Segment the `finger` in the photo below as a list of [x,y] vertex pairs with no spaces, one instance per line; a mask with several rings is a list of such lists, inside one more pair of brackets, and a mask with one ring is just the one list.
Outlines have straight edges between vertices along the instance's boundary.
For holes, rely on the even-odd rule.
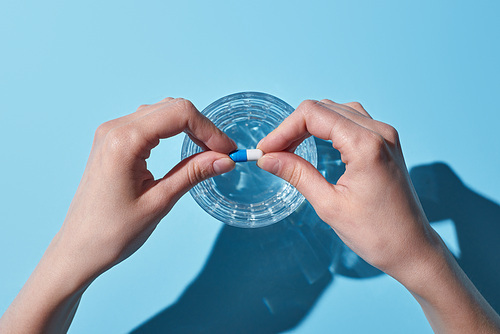
[[161,179],[157,181],[157,183],[149,192],[144,195],[145,200],[150,201],[157,201],[160,206],[169,210],[178,199],[198,183],[211,177],[231,171],[235,166],[234,161],[224,154],[211,151],[207,151],[196,154],[185,159],[180,162]]
[[[283,151],[287,151],[293,153],[302,142],[311,136],[311,134],[307,132],[300,136],[300,137],[293,140]],[[264,152],[266,152],[261,146],[261,142],[265,141],[264,140],[264,138],[257,144],[256,148],[260,149]],[[267,151],[267,153],[271,152],[272,151]]]
[[152,105],[144,104],[138,107],[136,111],[130,114],[108,121],[100,125],[96,132],[96,138],[100,139],[104,137],[113,129],[117,127],[121,126],[141,117],[153,111],[161,105],[169,102],[174,99],[171,97],[167,97],[156,103]]
[[[324,105],[328,108],[336,111],[346,117],[372,130],[377,131],[379,127],[377,125],[363,119],[362,117],[372,119],[371,117],[362,106],[359,102],[352,102],[343,104],[339,104],[331,100],[327,99],[322,99],[319,103]],[[286,151],[293,152],[304,140],[310,136],[310,134],[306,134],[296,139],[287,147]],[[380,129],[384,131],[385,133],[385,129]]]
[[359,102],[348,102],[350,103],[345,103],[341,105],[347,106],[355,110],[361,114],[367,117],[372,118],[370,115]]
[[273,152],[265,155],[257,161],[257,165],[261,168],[285,180],[294,186],[311,204],[322,219],[325,220],[331,211],[335,212],[335,208],[332,208],[333,203],[338,203],[337,198],[337,191],[334,185],[330,184],[315,167],[305,160],[295,154],[287,152]]
[[[319,104],[320,104],[332,110],[334,110],[338,112],[347,117],[351,116],[360,116],[362,117],[371,119],[371,117],[365,112],[360,111],[350,106],[350,104],[357,107],[361,106],[360,104],[356,102],[341,104],[336,103],[330,100],[324,100],[326,99],[319,101],[318,105]],[[360,110],[364,110],[362,106]]]
[[[352,102],[344,104],[336,104],[335,102],[329,101],[333,103],[323,104],[332,110],[370,130],[381,135],[385,140],[393,144],[398,144],[399,137],[395,129],[391,126],[385,123],[372,119],[370,115],[366,112],[360,103],[356,102]],[[322,103],[323,100],[319,102]]]
[[220,130],[207,118],[198,111],[190,101],[182,99],[174,99],[168,103],[161,105],[153,111],[120,127],[113,130],[118,140],[123,140],[127,147],[129,152],[134,155],[143,155],[157,145],[160,139],[173,136],[183,131],[210,150],[224,153],[228,153],[237,148],[235,143],[225,134]]
[[[349,118],[350,114],[359,115],[366,117],[370,117],[362,107],[360,103],[354,102],[346,104],[338,104],[331,100],[327,99],[323,99],[317,104],[321,104],[325,106],[330,109],[334,108],[340,112],[343,115]],[[311,135],[308,133],[301,136],[301,137],[297,138],[290,143],[285,150],[289,152],[294,152],[299,145],[306,139]],[[357,108],[361,107],[361,110],[358,110],[351,107],[352,106]],[[257,148],[260,148],[260,142],[257,146]]]
[[173,100],[175,99],[171,97],[167,97],[163,99],[162,100],[151,105],[147,104],[144,104],[138,107],[135,113],[130,114],[129,116],[135,115],[136,117],[134,118],[137,118],[137,116],[141,116],[148,112],[149,111],[150,113],[153,109],[153,108],[158,106],[164,103],[168,103]]
[[335,102],[329,99],[324,99],[320,100],[321,103],[335,105],[333,104],[337,104]]
[[344,110],[357,113],[367,117],[372,118],[359,102],[351,102],[342,104],[338,103],[335,102],[329,99],[323,99],[319,102],[330,106],[336,106],[336,107],[344,109]]
[[304,102],[287,118],[273,131],[260,142],[260,149],[266,152],[275,152],[288,150],[291,143],[309,133],[319,138],[332,141],[334,147],[347,159],[349,152],[355,152],[361,149],[368,136],[372,136],[373,133],[350,119],[339,113],[324,106],[316,101],[309,100]]
[[287,149],[288,152],[292,152],[293,153],[296,149],[303,141],[311,136],[309,133],[305,133],[304,135],[298,138],[291,143]]

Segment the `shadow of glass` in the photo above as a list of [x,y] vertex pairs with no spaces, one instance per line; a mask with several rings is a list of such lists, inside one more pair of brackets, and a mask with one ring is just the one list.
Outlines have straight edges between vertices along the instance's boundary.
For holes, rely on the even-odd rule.
[[467,187],[453,171],[449,166],[441,162],[431,164],[418,166],[411,169],[410,175],[425,212],[430,222],[435,222],[446,219],[450,219],[454,222],[460,250],[460,254],[457,260],[461,267],[481,293],[495,310],[500,314],[500,290],[498,286],[500,279],[500,205],[484,197]]
[[[301,224],[292,217],[271,226],[257,229],[244,229],[227,226],[222,228],[207,262],[199,275],[185,291],[176,303],[162,311],[133,331],[133,333],[154,333],[158,332],[179,333],[277,333],[294,327],[310,310],[322,292],[333,281],[329,269],[334,251],[338,246],[338,239],[316,238],[326,234],[314,231],[314,224]],[[307,203],[302,210],[312,210]],[[295,218],[301,213],[296,212]]]

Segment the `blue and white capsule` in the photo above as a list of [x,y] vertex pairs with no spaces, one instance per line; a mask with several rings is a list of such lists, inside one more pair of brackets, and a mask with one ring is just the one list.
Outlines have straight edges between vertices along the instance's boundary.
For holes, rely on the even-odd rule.
[[235,162],[239,162],[256,161],[263,156],[263,151],[259,149],[240,149],[234,151],[229,154],[229,157]]

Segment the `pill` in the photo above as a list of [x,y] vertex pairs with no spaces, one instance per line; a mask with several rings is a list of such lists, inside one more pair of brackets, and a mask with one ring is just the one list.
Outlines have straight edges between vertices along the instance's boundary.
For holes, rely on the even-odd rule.
[[263,156],[263,152],[259,149],[240,149],[234,151],[229,154],[229,157],[235,162],[257,161],[259,158]]

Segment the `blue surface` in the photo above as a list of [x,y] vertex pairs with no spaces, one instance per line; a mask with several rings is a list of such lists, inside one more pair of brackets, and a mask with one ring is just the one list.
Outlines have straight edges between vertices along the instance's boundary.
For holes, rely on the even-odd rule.
[[[467,217],[479,219],[473,229],[463,230],[453,217],[436,215],[436,227],[456,254],[470,254],[475,248],[463,248],[477,230],[488,232],[480,222],[491,221],[500,198],[500,136],[498,130],[500,115],[496,101],[500,91],[499,1],[430,1],[254,1],[248,2],[84,1],[4,1],[0,2],[0,140],[1,146],[0,215],[0,314],[6,309],[28,277],[61,224],[84,169],[96,127],[103,122],[134,111],[140,104],[153,103],[167,96],[188,98],[201,109],[222,96],[239,91],[260,91],[270,93],[296,107],[305,98],[329,98],[339,102],[360,101],[374,117],[398,128],[409,168],[442,160],[474,191],[487,198],[470,207]],[[163,221],[147,243],[137,253],[99,278],[85,293],[70,333],[126,333],[175,302],[204,267],[222,225],[205,213],[186,195]],[[383,274],[361,280],[337,273],[321,292],[307,314],[289,333],[432,333],[419,306],[401,285]],[[160,176],[179,161],[182,136],[163,141],[147,162],[155,176]],[[471,257],[493,268],[486,255],[500,253],[498,248],[486,248],[490,244],[476,243],[483,246],[482,256]],[[477,277],[488,292],[495,273],[483,271]],[[440,175],[442,169],[421,169],[425,175]],[[485,210],[474,211],[483,202]],[[489,226],[496,233],[498,224]]]

